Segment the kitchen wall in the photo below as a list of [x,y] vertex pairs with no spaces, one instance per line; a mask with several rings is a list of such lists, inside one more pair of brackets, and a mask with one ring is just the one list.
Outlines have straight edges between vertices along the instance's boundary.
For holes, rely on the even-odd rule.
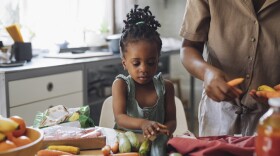
[[155,15],[157,20],[161,23],[162,27],[160,28],[159,29],[159,33],[164,37],[173,37],[179,39],[180,39],[179,32],[183,18],[186,1],[187,0],[132,0],[128,1],[116,1],[116,32],[120,32],[123,26],[123,22],[121,22],[125,19],[126,13],[128,13],[130,9],[134,7],[134,4],[138,4],[141,7],[150,6],[151,12]]

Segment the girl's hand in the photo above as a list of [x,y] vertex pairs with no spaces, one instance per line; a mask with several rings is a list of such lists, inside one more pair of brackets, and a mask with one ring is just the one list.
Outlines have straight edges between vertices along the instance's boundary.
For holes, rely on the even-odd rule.
[[169,135],[169,129],[168,131],[167,126],[164,125],[154,121],[145,121],[142,125],[141,127],[143,132],[144,137],[147,138],[151,138],[149,137],[154,136],[160,133],[162,133],[168,135]]
[[215,101],[219,102],[222,101],[230,101],[240,96],[241,93],[242,95],[242,91],[236,87],[228,85],[227,82],[225,73],[224,73],[221,71],[214,68],[210,68],[212,69],[207,69],[204,76],[204,86],[207,96],[214,100]]

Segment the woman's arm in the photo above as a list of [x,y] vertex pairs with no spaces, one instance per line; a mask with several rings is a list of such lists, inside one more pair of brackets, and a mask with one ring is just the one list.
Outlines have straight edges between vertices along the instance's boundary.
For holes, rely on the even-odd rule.
[[202,55],[204,43],[202,42],[198,42],[190,41],[186,39],[184,39],[182,46],[182,48],[180,53],[181,61],[184,66],[187,70],[191,74],[195,77],[203,81],[204,81],[204,86],[207,96],[214,100],[215,101],[230,101],[239,96],[241,93],[236,91],[237,89],[228,85],[227,84],[228,79],[226,74],[224,72],[217,68],[209,64],[204,60]]

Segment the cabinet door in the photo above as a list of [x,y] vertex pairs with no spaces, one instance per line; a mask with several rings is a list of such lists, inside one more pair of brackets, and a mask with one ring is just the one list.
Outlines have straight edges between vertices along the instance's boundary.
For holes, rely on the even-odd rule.
[[31,78],[13,81],[8,82],[9,92],[9,106],[12,107],[37,102],[35,101],[40,101],[62,96],[73,93],[80,92],[82,91],[83,87],[82,71],[73,71],[75,72],[70,72],[64,73],[45,76]]
[[16,115],[20,116],[25,119],[26,123],[28,126],[32,126],[35,118],[36,113],[40,111],[41,112],[45,111],[48,108],[52,106],[60,105],[64,105],[65,107],[70,108],[81,107],[83,104],[83,96],[82,92],[78,92],[78,93],[71,94],[43,101],[36,102],[20,106],[10,108],[10,116]]

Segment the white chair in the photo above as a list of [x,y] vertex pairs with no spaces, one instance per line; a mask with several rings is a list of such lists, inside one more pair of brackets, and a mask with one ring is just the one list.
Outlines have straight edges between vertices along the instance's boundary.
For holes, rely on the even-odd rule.
[[173,134],[174,136],[179,135],[181,135],[188,131],[188,129],[186,117],[184,107],[181,100],[177,97],[175,96],[176,113],[176,116],[177,126]]
[[[115,123],[114,118],[112,104],[112,96],[109,97],[104,100],[103,105],[104,106],[102,106],[100,118],[99,125],[101,127],[113,128]],[[187,122],[185,113],[183,105],[181,101],[178,97],[175,96],[176,113],[177,125],[177,126],[173,134],[174,134],[174,136],[182,134],[188,130]]]
[[112,103],[112,96],[111,96],[107,98],[106,98],[104,102],[103,103],[100,116],[99,125],[101,127],[113,128],[115,123],[114,118]]

